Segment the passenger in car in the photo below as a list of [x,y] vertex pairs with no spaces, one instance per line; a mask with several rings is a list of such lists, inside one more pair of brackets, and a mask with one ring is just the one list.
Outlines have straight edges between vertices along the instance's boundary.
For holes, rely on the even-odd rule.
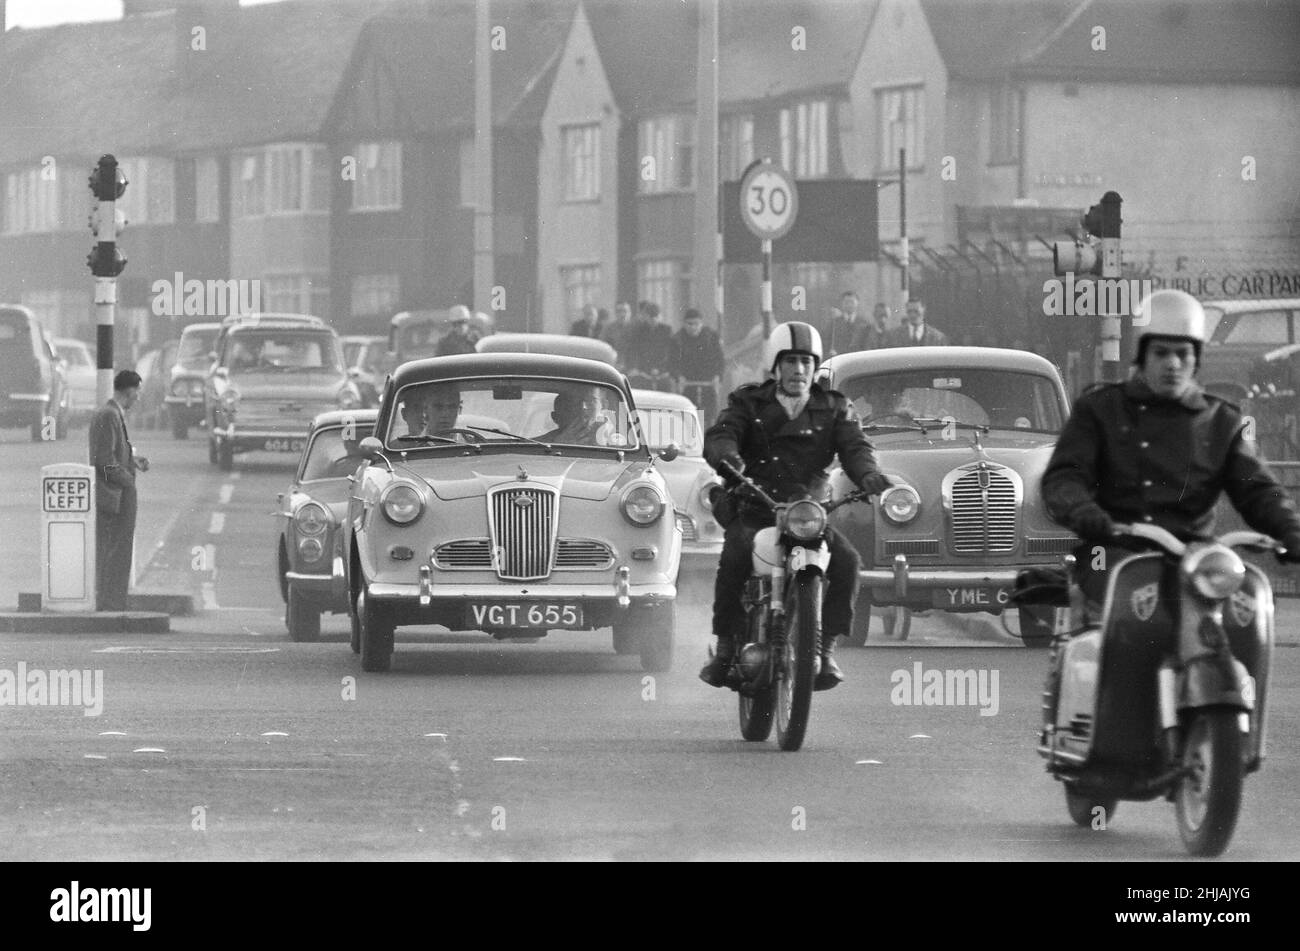
[[566,391],[557,395],[551,416],[558,428],[537,437],[538,441],[590,445],[606,445],[608,440],[608,421],[603,414],[604,402],[599,386],[587,386],[579,389]]

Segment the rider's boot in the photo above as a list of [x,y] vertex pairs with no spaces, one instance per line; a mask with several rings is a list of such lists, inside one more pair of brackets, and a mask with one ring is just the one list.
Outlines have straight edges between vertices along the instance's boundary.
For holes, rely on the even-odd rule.
[[844,675],[833,657],[834,645],[837,635],[833,633],[823,632],[821,636],[819,663],[814,682],[814,691],[822,691],[832,689],[845,681]]
[[735,655],[735,643],[732,637],[718,636],[715,651],[709,661],[699,672],[700,679],[711,686],[716,687],[722,687],[726,685],[728,673]]

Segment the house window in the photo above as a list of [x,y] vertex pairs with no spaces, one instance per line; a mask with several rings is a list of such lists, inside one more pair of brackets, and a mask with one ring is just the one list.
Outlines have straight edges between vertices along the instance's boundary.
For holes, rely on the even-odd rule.
[[908,168],[916,168],[923,165],[923,112],[924,90],[920,85],[877,90],[876,94],[879,120],[878,138],[880,143],[878,171],[898,170],[899,149],[906,149]]
[[119,166],[127,178],[128,184],[124,195],[117,203],[131,225],[150,224],[169,224],[175,221],[174,195],[175,189],[175,165],[174,160],[153,157],[120,159]]
[[675,325],[692,298],[690,261],[675,258],[642,260],[637,266],[638,300],[650,300],[658,305],[664,319]]
[[262,216],[265,211],[265,195],[263,181],[263,155],[259,153],[237,153],[231,159],[232,199],[232,217],[238,219]]
[[397,309],[400,298],[400,278],[398,274],[364,274],[353,277],[352,286],[351,313],[353,317],[374,316],[378,315],[391,316]]
[[639,191],[644,194],[694,189],[694,162],[695,132],[694,117],[687,115],[673,115],[644,120],[639,124]]
[[396,210],[401,209],[401,143],[394,141],[360,143],[356,153],[356,180],[353,184],[352,210],[359,211]]
[[1018,90],[1008,82],[990,90],[991,105],[990,139],[989,144],[989,164],[1013,164],[1019,161],[1020,115],[1020,99]]
[[720,178],[723,181],[737,181],[754,158],[754,120],[752,115],[725,115],[720,118],[719,138]]
[[568,315],[576,319],[584,306],[591,304],[599,306],[602,294],[601,275],[601,268],[599,264],[581,264],[560,267],[560,274],[564,292],[564,298]]
[[797,103],[794,107],[780,110],[779,117],[780,144],[783,166],[798,179],[826,177],[829,171],[828,102],[824,100]]
[[10,234],[51,231],[59,227],[59,187],[57,179],[43,177],[40,168],[32,168],[19,172],[6,174],[4,232]]
[[460,206],[466,208],[474,208],[477,203],[477,181],[476,148],[475,141],[473,137],[461,140],[459,152],[459,180]]
[[294,146],[284,147],[267,148],[266,155],[267,185],[266,211],[271,214],[298,213],[302,211],[304,186],[303,171],[303,149]]
[[217,158],[201,158],[195,162],[195,220],[203,224],[220,221],[220,196],[219,167]]
[[261,280],[262,308],[268,312],[301,313],[321,315],[328,312],[328,285],[326,276],[322,274],[282,274],[266,276]]
[[304,173],[307,179],[306,202],[306,210],[310,212],[328,212],[330,206],[332,177],[328,149],[324,146],[315,145],[307,147],[305,154],[306,165]]
[[594,200],[600,198],[600,128],[597,123],[562,128],[563,162],[563,197],[565,201]]

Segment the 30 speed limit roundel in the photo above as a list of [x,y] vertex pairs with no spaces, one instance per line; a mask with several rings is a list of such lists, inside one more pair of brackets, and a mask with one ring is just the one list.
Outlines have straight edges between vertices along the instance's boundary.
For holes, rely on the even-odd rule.
[[784,236],[794,224],[798,208],[797,190],[793,179],[784,169],[770,162],[765,162],[752,168],[741,183],[740,195],[742,218],[751,232],[761,239],[775,240]]

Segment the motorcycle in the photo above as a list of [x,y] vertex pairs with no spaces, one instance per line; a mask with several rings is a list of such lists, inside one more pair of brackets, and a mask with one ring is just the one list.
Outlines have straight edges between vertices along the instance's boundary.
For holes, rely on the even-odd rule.
[[1082,827],[1112,818],[1118,800],[1148,801],[1163,796],[1174,803],[1179,834],[1189,854],[1216,857],[1228,847],[1238,817],[1245,775],[1259,770],[1265,755],[1265,706],[1274,635],[1273,597],[1267,575],[1234,552],[1235,547],[1278,552],[1282,547],[1270,537],[1249,531],[1231,531],[1216,539],[1183,543],[1163,528],[1138,524],[1117,527],[1117,534],[1151,542],[1157,548],[1125,555],[1110,573],[1100,625],[1089,623],[1082,593],[1072,581],[1069,590],[1071,627],[1054,638],[1039,754],[1047,759],[1047,770],[1064,785],[1068,813]]
[[809,498],[779,504],[750,479],[723,463],[747,490],[774,511],[777,524],[758,530],[753,541],[753,573],[747,582],[742,600],[747,620],[747,642],[736,652],[727,676],[727,685],[739,694],[739,723],[744,740],[766,742],[775,724],[779,749],[796,752],[803,743],[809,719],[814,680],[819,666],[822,603],[830,552],[826,541],[829,513],[842,505],[867,498],[860,490],[826,505]]

